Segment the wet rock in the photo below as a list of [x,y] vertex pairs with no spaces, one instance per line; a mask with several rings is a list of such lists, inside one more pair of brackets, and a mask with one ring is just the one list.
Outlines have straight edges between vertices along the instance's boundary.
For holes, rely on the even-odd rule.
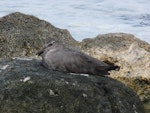
[[41,64],[41,62],[35,59],[23,58],[15,58],[11,59],[5,60],[0,61],[0,113],[34,113],[32,112],[41,113],[144,113],[142,104],[138,97],[132,90],[121,83],[117,81],[107,77],[101,76],[94,76],[88,75],[90,76],[73,75],[57,72],[51,71],[44,68]]
[[68,30],[60,29],[55,27],[49,23],[43,20],[41,20],[36,17],[29,15],[27,15],[17,12],[5,16],[1,18],[0,19],[0,58],[5,58],[15,56],[34,56],[36,51],[37,50],[43,46],[45,42],[51,38],[53,38],[57,39],[67,46],[75,46],[77,43],[78,42],[74,40],[70,34]]

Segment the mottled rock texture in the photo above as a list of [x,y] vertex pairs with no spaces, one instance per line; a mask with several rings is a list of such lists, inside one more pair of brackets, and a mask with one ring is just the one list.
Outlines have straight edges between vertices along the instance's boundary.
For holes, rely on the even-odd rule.
[[41,20],[36,17],[29,15],[27,15],[17,12],[5,16],[0,18],[0,58],[17,57],[36,57],[35,52],[42,48],[45,42],[46,42],[51,38],[57,39],[64,44],[69,47],[74,48],[80,48],[84,52],[96,58],[106,62],[114,64],[120,67],[120,70],[111,71],[111,77],[121,81],[134,90],[140,97],[142,101],[150,101],[150,78],[149,80],[150,74],[150,45],[147,43],[138,39],[131,34],[117,33],[113,33],[102,35],[98,35],[97,37],[90,39],[85,39],[79,43],[76,40],[75,41],[67,30],[60,29],[55,27],[49,23],[43,20]]
[[120,70],[109,72],[111,73],[111,77],[115,78],[121,81],[132,88],[134,90],[140,95],[142,101],[143,100],[149,100],[150,98],[150,44],[147,43],[135,37],[134,36],[134,35],[122,33],[109,33],[111,34],[99,35],[97,37],[90,39],[84,39],[81,43],[81,49],[86,53],[96,58],[116,65],[120,67]]
[[129,88],[122,84],[122,83],[107,77],[101,76],[89,76],[73,75],[57,72],[51,71],[47,69],[42,66],[40,61],[33,59],[19,59],[11,59],[0,61],[0,113],[144,113],[142,104],[137,95]]
[[111,34],[99,35],[92,39],[85,39],[81,42],[82,46],[81,47],[83,51],[92,56],[99,59],[118,65],[120,68],[120,70],[115,72],[116,73],[112,73],[112,75],[116,75],[130,77],[137,77],[150,78],[150,46],[149,44],[134,37],[134,35],[121,33],[109,33]]
[[37,50],[41,48],[44,44],[47,41],[51,38],[53,38],[57,39],[63,43],[68,46],[75,46],[77,43],[78,42],[74,40],[68,31],[69,30],[60,29],[55,27],[49,23],[43,20],[41,20],[35,17],[30,15],[27,15],[17,12],[5,16],[1,18],[0,19],[0,57],[3,58],[1,57],[5,58],[15,56],[34,56],[36,51]]

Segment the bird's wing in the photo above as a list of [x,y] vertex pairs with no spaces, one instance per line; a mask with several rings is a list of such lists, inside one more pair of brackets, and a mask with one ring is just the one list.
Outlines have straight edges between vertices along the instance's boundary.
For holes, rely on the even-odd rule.
[[109,73],[107,71],[108,65],[104,64],[106,63],[102,64],[104,63],[102,62],[87,55],[86,55],[83,53],[71,51],[69,54],[67,51],[66,55],[67,53],[68,55],[67,54],[68,58],[67,57],[68,61],[66,67],[67,69],[68,67],[69,71],[77,73],[86,73],[96,75],[108,75]]
[[73,63],[77,65],[80,65],[84,67],[84,66],[88,67],[86,66],[92,67],[96,67],[103,68],[109,66],[107,64],[96,59],[90,56],[78,51],[68,51],[65,53],[67,57],[66,60],[67,60],[71,63]]

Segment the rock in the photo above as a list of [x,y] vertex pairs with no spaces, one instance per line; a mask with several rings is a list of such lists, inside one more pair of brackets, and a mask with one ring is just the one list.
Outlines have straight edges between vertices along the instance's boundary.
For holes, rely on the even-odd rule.
[[70,34],[67,30],[60,29],[55,27],[49,23],[43,20],[41,20],[35,17],[30,15],[27,15],[17,12],[10,14],[0,18],[0,52],[0,58],[5,58],[15,56],[34,56],[36,51],[37,50],[43,46],[45,42],[46,41],[50,38],[54,38],[57,39],[63,43],[68,46],[74,46],[79,43],[78,42],[74,40]]
[[99,59],[103,59],[103,61],[109,62],[119,66],[120,68],[120,70],[112,73],[112,76],[116,75],[130,77],[139,77],[146,78],[150,79],[150,46],[149,44],[138,39],[132,35],[128,34],[120,33],[114,33],[103,35],[98,35],[96,38],[92,39],[86,39],[81,42],[81,49],[88,54],[94,57]]
[[[149,44],[138,39],[131,34],[117,33],[112,33],[103,35],[99,35],[92,39],[85,39],[79,43],[76,40],[75,41],[67,30],[60,29],[55,27],[49,23],[43,20],[41,20],[35,17],[30,15],[26,15],[18,12],[16,12],[0,18],[0,58],[17,57],[25,57],[23,56],[32,57],[38,57],[34,55],[44,44],[45,42],[51,38],[55,38],[57,39],[68,47],[78,49],[79,46],[82,51],[94,57],[111,64],[119,66],[121,70],[110,71],[112,77],[124,83],[128,86],[132,88],[140,97],[142,101],[150,100],[150,63],[150,46]],[[2,70],[9,67],[5,66],[6,67],[0,67]]]
[[122,50],[128,49],[129,47],[133,42],[138,44],[140,48],[144,48],[146,51],[150,52],[150,45],[148,43],[137,38],[135,36],[131,34],[121,33],[110,33],[106,34],[98,35],[97,37],[93,38],[84,39],[82,42],[82,48],[85,48],[94,47],[94,46],[106,49],[113,50],[117,51]]
[[23,58],[16,58],[10,59],[0,61],[0,113],[35,113],[33,112],[40,113],[144,113],[142,104],[138,97],[132,90],[121,83],[117,81],[107,77],[97,76],[90,76],[72,75],[48,70],[41,66],[41,62],[35,59]]
[[[99,35],[92,39],[84,39],[81,43],[81,49],[86,53],[96,58],[105,61],[103,62],[108,62],[118,66],[120,67],[120,70],[110,72],[112,77],[121,81],[129,86],[139,94],[142,100],[149,100],[150,98],[150,51],[150,44],[147,43],[137,38],[130,34],[118,33],[109,33],[111,34]],[[146,90],[145,94],[141,91]],[[143,81],[141,82],[134,82],[137,81]],[[143,85],[143,82],[144,83],[146,84]],[[129,82],[130,80],[130,84]]]

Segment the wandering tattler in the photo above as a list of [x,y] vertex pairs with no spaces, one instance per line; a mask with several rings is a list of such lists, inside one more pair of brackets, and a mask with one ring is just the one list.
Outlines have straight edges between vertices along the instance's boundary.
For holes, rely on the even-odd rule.
[[42,63],[46,68],[57,71],[68,73],[84,74],[99,75],[109,75],[108,71],[114,69],[114,66],[112,66],[101,61],[97,60],[97,59],[85,54],[82,52],[72,49],[70,49],[68,48],[56,41],[51,41],[45,45],[42,49],[37,52],[37,55],[42,56]]

